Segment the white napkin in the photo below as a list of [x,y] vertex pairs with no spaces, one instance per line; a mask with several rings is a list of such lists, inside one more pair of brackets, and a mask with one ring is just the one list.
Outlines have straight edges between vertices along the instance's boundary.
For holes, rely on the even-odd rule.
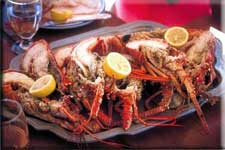
[[[221,142],[222,145],[220,146],[225,147],[225,95],[222,95],[221,99],[221,103],[222,107],[221,108],[221,140],[222,144]],[[221,41],[222,45],[222,53],[223,57],[221,58],[225,58],[225,33],[222,32],[213,27],[210,27],[210,32],[213,33],[214,36]]]

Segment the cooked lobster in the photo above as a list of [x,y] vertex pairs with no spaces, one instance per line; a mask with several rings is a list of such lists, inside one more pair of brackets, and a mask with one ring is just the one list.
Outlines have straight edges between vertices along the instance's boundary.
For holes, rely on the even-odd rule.
[[[53,52],[46,41],[40,40],[34,43],[24,55],[21,62],[21,72],[10,70],[3,71],[3,88],[4,96],[17,100],[21,103],[25,112],[40,118],[59,125],[78,134],[85,132],[90,134],[111,128],[120,126],[128,131],[133,122],[138,122],[148,126],[176,126],[175,121],[178,114],[183,105],[177,106],[177,112],[172,116],[157,116],[157,115],[170,109],[170,104],[173,98],[174,93],[178,94],[184,100],[179,104],[184,104],[191,100],[195,108],[204,128],[208,131],[208,125],[197,99],[198,96],[204,96],[216,77],[214,66],[214,60],[215,38],[209,31],[200,31],[193,34],[189,31],[191,36],[189,40],[184,46],[179,49],[171,46],[162,38],[166,28],[153,31],[138,32],[128,35],[106,36],[94,37],[59,49]],[[132,67],[132,72],[128,77],[120,80],[107,76],[104,71],[103,66],[104,57],[111,52],[118,52],[125,56],[129,61]],[[47,97],[41,98],[34,97],[28,92],[35,79],[47,74],[52,74],[55,78],[57,82],[57,87],[55,91]],[[159,120],[166,120],[170,122],[162,125]],[[144,103],[145,109],[139,110],[141,103]],[[113,115],[119,113],[121,117]],[[148,87],[152,88],[148,91]]]

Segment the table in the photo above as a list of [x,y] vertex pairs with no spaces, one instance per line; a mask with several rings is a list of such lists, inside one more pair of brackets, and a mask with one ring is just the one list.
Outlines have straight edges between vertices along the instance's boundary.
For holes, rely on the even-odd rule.
[[[204,105],[202,109],[204,113],[210,129],[210,134],[205,134],[196,113],[194,113],[183,118],[178,120],[178,124],[185,125],[182,127],[157,127],[153,129],[137,135],[131,136],[127,136],[123,135],[119,136],[109,139],[111,141],[124,144],[132,147],[133,148],[220,148],[221,146],[221,105],[220,101],[212,107],[208,104]],[[99,142],[90,144],[79,145],[75,143],[71,143],[63,140],[54,135],[54,134],[47,131],[37,131],[30,127],[29,128],[30,134],[30,138],[29,149],[55,149],[53,150],[62,149],[76,149],[80,148],[93,149],[108,149],[113,147]],[[114,26],[119,25],[125,23],[114,15],[113,15],[111,19],[99,21],[96,21],[87,26],[81,27],[77,29],[61,30],[48,30],[40,29],[34,39],[36,40],[43,38],[49,42],[95,29],[106,26]],[[3,34],[3,62],[2,69],[7,69],[10,61],[16,55],[11,52],[10,48],[12,44],[12,40],[5,34]],[[211,17],[204,17],[194,20],[186,25],[187,27],[204,28],[208,28],[211,24],[219,28],[219,25],[213,21]]]

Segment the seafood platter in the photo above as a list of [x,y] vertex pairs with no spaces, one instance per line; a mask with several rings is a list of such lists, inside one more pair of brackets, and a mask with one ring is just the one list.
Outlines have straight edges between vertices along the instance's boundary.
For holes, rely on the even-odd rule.
[[68,141],[75,142],[85,142],[89,143],[98,141],[105,142],[104,140],[111,137],[124,134],[131,135],[137,134],[155,127],[166,128],[170,126],[180,127],[176,120],[184,116],[194,112],[199,119],[199,125],[204,131],[209,132],[208,124],[201,107],[206,103],[215,104],[223,93],[224,83],[224,59],[222,53],[220,41],[214,37],[212,33],[206,30],[194,29],[179,27],[166,27],[158,23],[138,21],[115,27],[106,27],[49,43],[42,39],[37,41],[31,46],[27,52],[16,57],[11,61],[10,68],[3,72],[3,87],[4,97],[14,99],[20,102],[27,116],[28,123],[38,130],[48,130]]

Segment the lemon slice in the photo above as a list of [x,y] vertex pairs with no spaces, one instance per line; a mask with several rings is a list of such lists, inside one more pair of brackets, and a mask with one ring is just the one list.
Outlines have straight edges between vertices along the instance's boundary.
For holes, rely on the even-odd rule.
[[175,26],[170,28],[169,28],[164,35],[165,40],[172,46],[176,47],[180,47],[182,46],[188,41],[189,35],[188,31],[186,29],[182,27]]
[[36,97],[45,97],[49,95],[55,90],[56,86],[56,82],[53,76],[49,74],[44,76],[43,76],[39,78],[39,79],[35,81],[29,90],[30,94]]
[[115,52],[112,52],[108,54],[104,60],[103,64],[103,68],[105,72],[107,75],[116,79],[122,79],[127,77],[131,72],[131,67],[129,62],[124,56],[120,54]]
[[72,17],[72,13],[73,14],[71,10],[65,9],[53,8],[52,10],[51,8],[50,14],[51,12],[51,17],[53,21],[57,22],[61,23],[59,22],[64,22],[68,19]]

